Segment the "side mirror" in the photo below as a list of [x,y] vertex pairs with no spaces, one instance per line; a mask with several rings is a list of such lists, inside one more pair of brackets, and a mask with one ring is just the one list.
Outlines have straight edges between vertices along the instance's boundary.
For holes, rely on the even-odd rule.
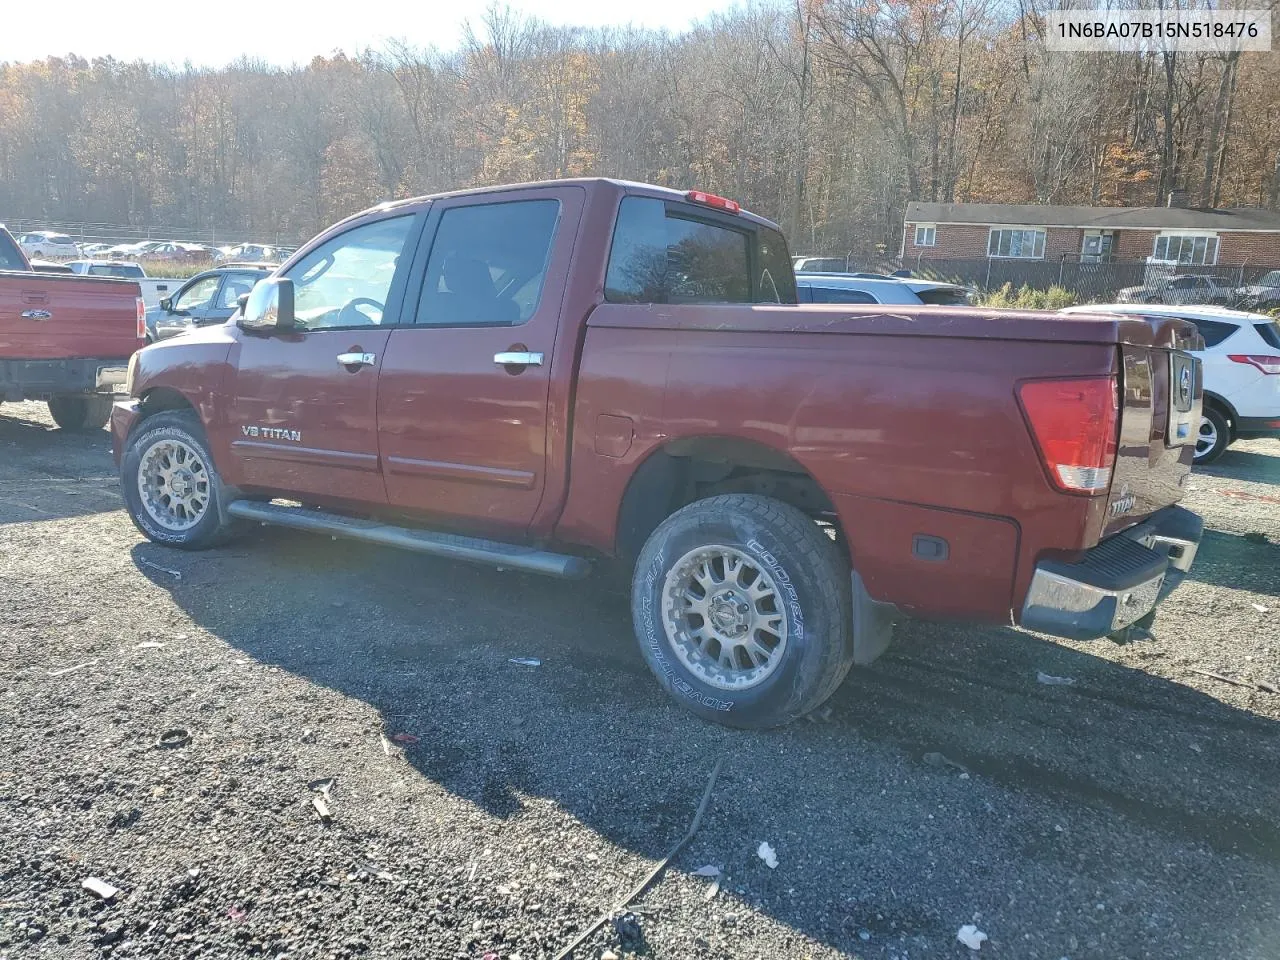
[[296,326],[294,307],[294,285],[292,280],[281,278],[269,278],[258,281],[241,310],[237,325],[244,330],[261,332],[293,330]]
[[160,300],[159,303],[160,308],[166,312],[172,312],[172,302],[170,298],[167,297]]

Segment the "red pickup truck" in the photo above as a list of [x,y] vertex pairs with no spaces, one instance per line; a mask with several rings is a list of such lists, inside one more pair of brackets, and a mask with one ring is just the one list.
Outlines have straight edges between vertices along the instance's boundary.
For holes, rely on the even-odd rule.
[[585,576],[592,558],[618,558],[632,570],[632,610],[640,648],[662,685],[701,716],[748,728],[783,723],[821,704],[854,664],[873,661],[905,615],[1009,623],[1072,638],[1139,632],[1191,564],[1201,536],[1200,518],[1176,505],[1189,471],[1202,400],[1194,327],[1162,318],[999,312],[957,307],[799,306],[787,247],[776,226],[717,196],[602,179],[475,190],[385,204],[332,226],[256,287],[233,321],[142,349],[130,363],[130,399],[116,404],[111,424],[128,509],[141,532],[158,543],[194,549],[215,545],[246,520],[269,523],[561,577]]
[[34,272],[22,251],[5,229],[0,226],[0,401],[46,400],[52,417],[61,428],[73,430],[99,430],[108,422],[114,392],[124,384],[128,359],[145,340],[145,308],[137,282],[90,277]]

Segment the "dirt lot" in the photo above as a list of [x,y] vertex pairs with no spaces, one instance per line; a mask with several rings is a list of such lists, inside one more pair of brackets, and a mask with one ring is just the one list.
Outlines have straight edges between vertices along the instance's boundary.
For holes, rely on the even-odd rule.
[[[657,958],[970,957],[956,930],[973,922],[990,937],[980,955],[1027,959],[1280,958],[1280,696],[1253,684],[1280,683],[1280,442],[1241,443],[1195,481],[1188,501],[1212,527],[1190,580],[1166,604],[1153,641],[1127,647],[1054,643],[1014,630],[911,623],[876,667],[853,674],[820,719],[762,735],[717,729],[680,712],[651,683],[632,638],[625,598],[601,579],[568,585],[264,528],[218,552],[183,555],[143,542],[120,508],[106,434],[82,438],[52,430],[41,406],[4,406],[0,431],[0,957],[275,957],[550,958],[649,869],[686,830],[717,757],[725,760],[702,830],[625,924],[595,934],[578,958],[630,951]],[[329,825],[319,820],[308,784],[331,778]],[[121,889],[109,903],[80,887],[90,876]],[[694,870],[709,863],[725,870],[718,893]],[[165,749],[157,741],[175,727],[189,731],[190,743]],[[778,850],[772,871],[756,855],[762,840]],[[1070,686],[1038,683],[1038,673],[1075,680]]]

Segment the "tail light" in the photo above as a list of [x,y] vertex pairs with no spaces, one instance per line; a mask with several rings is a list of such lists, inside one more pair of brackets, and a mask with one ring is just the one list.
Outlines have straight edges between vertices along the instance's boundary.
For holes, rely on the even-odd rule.
[[1265,375],[1280,375],[1280,356],[1258,355],[1228,355],[1230,360],[1234,362],[1251,365]]
[[146,310],[145,303],[142,297],[136,297],[136,335],[138,340],[145,340],[147,332],[146,323]]
[[740,212],[740,206],[736,201],[702,191],[692,190],[686,193],[686,199],[690,202],[722,210],[735,214]]
[[1095,377],[1080,379],[1027,381],[1018,386],[1019,400],[1046,470],[1057,488],[1070,493],[1098,494],[1107,491],[1110,485],[1118,443],[1119,403],[1116,377]]

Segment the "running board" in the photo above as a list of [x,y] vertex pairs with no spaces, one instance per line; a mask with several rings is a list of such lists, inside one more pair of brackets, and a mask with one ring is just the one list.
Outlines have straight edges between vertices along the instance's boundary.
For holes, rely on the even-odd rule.
[[427,554],[568,579],[582,578],[590,572],[590,562],[581,557],[553,553],[526,546],[403,527],[304,508],[250,500],[236,500],[227,505],[227,513],[234,517],[311,532],[322,533]]

